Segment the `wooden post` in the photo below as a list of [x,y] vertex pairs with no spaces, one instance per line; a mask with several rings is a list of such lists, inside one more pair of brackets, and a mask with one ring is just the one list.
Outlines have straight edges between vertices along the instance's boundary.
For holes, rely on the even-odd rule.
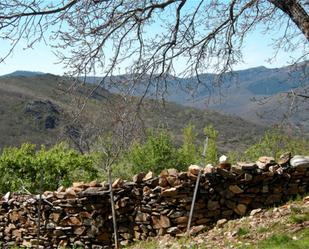
[[[186,235],[188,236],[190,235],[190,231],[191,225],[194,209],[197,193],[199,185],[200,178],[202,170],[200,170],[198,174],[195,186],[193,197],[190,210],[189,219],[188,221]],[[205,166],[206,151],[208,143],[208,137],[206,136],[205,140],[204,147],[202,155],[202,160],[201,164]]]
[[38,213],[37,230],[37,244],[36,248],[38,249],[40,244],[40,234],[41,218],[41,214],[42,200],[42,196],[43,180],[43,168],[41,164],[40,174],[39,191],[39,198],[38,209]]
[[109,182],[110,194],[111,205],[112,213],[113,225],[114,233],[115,245],[115,249],[119,249],[120,248],[119,246],[118,231],[117,226],[116,215],[114,201],[113,191],[112,186],[112,182],[111,169],[109,166],[108,173]]

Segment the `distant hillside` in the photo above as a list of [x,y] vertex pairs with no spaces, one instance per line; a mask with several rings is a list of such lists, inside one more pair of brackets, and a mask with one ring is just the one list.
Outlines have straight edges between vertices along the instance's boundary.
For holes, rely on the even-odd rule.
[[42,72],[29,71],[25,71],[19,70],[17,71],[15,71],[9,74],[1,75],[0,78],[3,77],[8,77],[19,76],[30,77],[40,75],[46,74]]
[[[161,91],[167,86],[164,96],[166,100],[175,102],[182,105],[195,107],[202,109],[212,109],[220,112],[239,116],[247,120],[265,125],[272,125],[283,121],[290,124],[295,130],[301,127],[301,131],[309,136],[309,125],[307,112],[309,114],[309,100],[305,101],[293,102],[287,98],[287,93],[291,91],[300,91],[306,88],[309,92],[309,60],[292,66],[288,66],[280,68],[273,68],[259,67],[236,71],[222,75],[208,74],[203,74],[199,76],[200,82],[198,85],[196,77],[188,78],[180,78],[170,77],[166,79],[167,84],[159,81],[155,82]],[[131,76],[123,75],[118,77],[114,77],[108,80],[116,82],[124,82]],[[141,95],[144,90],[144,82],[134,92],[135,95]],[[101,77],[88,77],[88,83],[94,83],[99,81]],[[149,91],[149,96],[156,93],[156,89],[153,85]],[[111,87],[111,92],[116,92],[119,90]],[[253,99],[260,100],[264,101],[253,101]],[[264,102],[267,104],[260,105]]]
[[[82,139],[84,148],[91,145],[100,133],[110,130],[115,120],[120,118],[115,115],[119,103],[120,109],[123,104],[118,96],[100,88],[91,94],[92,86],[88,85],[82,87],[72,86],[70,81],[65,78],[48,74],[25,77],[21,76],[0,77],[0,147],[11,145],[18,145],[24,142],[30,142],[49,145],[62,140],[67,140],[76,145]],[[195,124],[200,133],[206,125],[213,124],[219,132],[219,146],[221,151],[236,149],[242,150],[258,138],[265,130],[264,126],[254,124],[234,116],[221,114],[210,110],[201,110],[190,107],[185,107],[175,103],[163,103],[153,100],[147,100],[140,106],[139,119],[144,127],[165,127],[174,133],[177,142],[181,133],[181,129],[190,123]],[[83,111],[75,120],[74,115],[82,108],[83,100],[90,94]],[[136,99],[132,98],[133,103],[137,104]],[[75,90],[66,91],[70,87]]]

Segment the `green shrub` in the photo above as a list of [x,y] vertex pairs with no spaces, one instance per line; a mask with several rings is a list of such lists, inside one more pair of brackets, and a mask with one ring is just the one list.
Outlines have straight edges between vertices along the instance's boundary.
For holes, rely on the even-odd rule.
[[309,150],[309,142],[303,138],[295,137],[285,134],[282,130],[278,129],[272,129],[268,131],[264,134],[260,141],[253,145],[248,148],[245,152],[242,159],[249,160],[257,160],[261,156],[271,156],[277,159],[281,156],[280,155],[288,151],[292,153],[293,155],[298,154],[307,154]]
[[201,157],[198,149],[196,144],[197,138],[197,133],[194,126],[193,125],[189,125],[183,129],[183,142],[181,148],[178,149],[178,159],[177,168],[181,170],[186,170],[189,165],[199,163]]
[[24,144],[19,148],[13,147],[4,149],[0,157],[0,192],[4,193],[8,191],[19,191],[24,188],[33,193],[39,192],[40,178],[41,170],[44,177],[43,182],[43,190],[53,190],[62,185],[67,186],[71,185],[73,181],[80,180],[88,181],[97,177],[97,170],[94,168],[91,156],[87,155],[83,155],[63,144],[56,145],[50,149],[46,149],[43,145],[39,150],[36,150],[36,146],[32,144]]
[[210,163],[215,164],[218,162],[218,152],[217,145],[218,131],[212,126],[214,125],[208,125],[204,130],[205,135],[208,137],[208,143],[206,153],[206,157],[205,159],[206,163]]
[[158,174],[165,168],[173,168],[177,166],[177,151],[173,145],[171,137],[167,131],[161,130],[150,130],[148,132],[146,142],[142,144],[138,142],[135,142],[127,154],[126,159],[132,166],[132,172],[134,173],[152,171]]

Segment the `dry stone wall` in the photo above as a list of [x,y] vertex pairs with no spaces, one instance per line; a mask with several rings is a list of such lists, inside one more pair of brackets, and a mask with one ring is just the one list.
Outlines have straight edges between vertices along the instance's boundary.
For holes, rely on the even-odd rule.
[[[269,157],[262,157],[255,163],[240,163],[233,165],[223,162],[217,168],[209,165],[202,169],[195,165],[190,166],[187,172],[179,172],[174,169],[165,170],[158,177],[152,173],[135,175],[132,182],[126,182],[118,179],[113,183],[114,199],[116,207],[119,237],[122,244],[126,244],[134,240],[146,239],[147,237],[166,234],[177,235],[185,231],[198,172],[202,171],[192,222],[192,233],[197,232],[221,219],[231,219],[245,215],[252,210],[272,205],[286,201],[293,196],[309,192],[309,157],[295,157],[291,159],[288,153],[277,162]],[[39,202],[38,196],[9,194],[3,196],[0,205],[0,242],[3,249],[15,245],[35,248],[38,242],[41,248],[57,248],[79,246],[83,248],[111,248],[113,243],[112,221],[108,185],[103,183],[92,182],[88,184],[75,183],[69,189],[61,188],[54,192],[44,192],[41,209],[40,241],[37,240],[37,222]]]

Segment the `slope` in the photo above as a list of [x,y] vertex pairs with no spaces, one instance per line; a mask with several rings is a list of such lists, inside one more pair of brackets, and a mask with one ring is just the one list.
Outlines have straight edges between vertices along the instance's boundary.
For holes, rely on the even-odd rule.
[[[65,140],[69,141],[81,150],[88,149],[101,133],[111,131],[115,121],[119,118],[117,114],[118,109],[128,103],[122,103],[122,97],[99,88],[92,94],[93,85],[73,85],[69,79],[49,74],[32,76],[13,76],[0,78],[0,148],[11,145],[18,145],[24,142],[30,142],[50,145],[59,141]],[[173,103],[163,103],[153,100],[147,100],[140,106],[139,119],[142,123],[141,127],[164,127],[173,132],[177,141],[181,133],[181,129],[190,123],[194,124],[200,132],[199,138],[202,138],[202,128],[211,123],[220,132],[219,145],[221,152],[236,148],[242,150],[258,138],[264,132],[265,127],[248,122],[240,118],[229,115],[224,115],[214,111],[206,110],[200,110],[190,107],[186,107]],[[131,97],[132,106],[136,106],[138,98]]]

